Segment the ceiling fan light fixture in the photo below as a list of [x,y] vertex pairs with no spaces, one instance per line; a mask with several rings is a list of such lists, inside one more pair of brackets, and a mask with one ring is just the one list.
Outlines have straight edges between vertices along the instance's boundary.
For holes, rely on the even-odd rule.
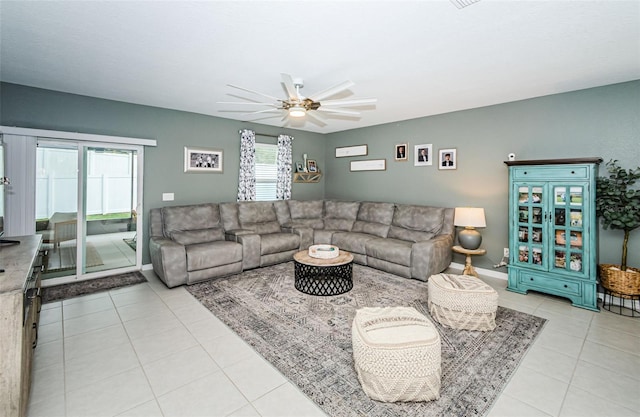
[[302,106],[298,105],[294,105],[288,109],[289,113],[289,116],[298,118],[303,117],[306,115],[306,109]]

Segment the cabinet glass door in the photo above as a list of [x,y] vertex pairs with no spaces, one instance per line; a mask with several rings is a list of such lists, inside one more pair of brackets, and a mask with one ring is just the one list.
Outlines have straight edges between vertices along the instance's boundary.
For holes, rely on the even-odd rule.
[[546,267],[546,258],[543,249],[544,230],[543,223],[544,219],[543,210],[543,203],[545,200],[545,188],[541,185],[517,185],[518,205],[517,204],[518,215],[518,224],[517,255],[515,258],[515,263],[525,264],[542,268]]
[[553,185],[553,209],[554,217],[552,223],[553,249],[553,256],[552,269],[581,274],[586,274],[583,267],[585,232],[583,227],[585,186],[579,185]]

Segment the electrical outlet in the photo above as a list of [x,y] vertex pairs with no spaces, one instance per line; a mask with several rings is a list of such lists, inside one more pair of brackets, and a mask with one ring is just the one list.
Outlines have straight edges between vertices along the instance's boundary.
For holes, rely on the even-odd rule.
[[509,256],[509,248],[504,248],[503,251],[503,257],[508,258]]

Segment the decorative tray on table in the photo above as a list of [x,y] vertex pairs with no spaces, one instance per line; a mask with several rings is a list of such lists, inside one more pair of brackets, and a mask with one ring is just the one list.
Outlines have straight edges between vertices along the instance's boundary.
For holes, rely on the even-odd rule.
[[332,245],[322,244],[320,245],[313,245],[309,247],[308,252],[310,257],[322,259],[330,259],[338,257],[340,252],[338,247]]

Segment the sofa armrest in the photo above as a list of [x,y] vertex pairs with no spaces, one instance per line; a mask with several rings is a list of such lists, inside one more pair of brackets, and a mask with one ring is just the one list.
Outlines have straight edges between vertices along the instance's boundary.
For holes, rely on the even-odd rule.
[[260,267],[261,249],[261,236],[250,231],[250,233],[243,233],[235,235],[235,241],[241,244],[243,253],[242,260],[242,266],[244,270]]
[[251,230],[245,229],[233,229],[225,231],[225,240],[236,242],[242,244],[243,256],[242,258],[243,270],[255,268],[260,266],[261,246],[261,240],[260,235]]
[[241,236],[246,235],[255,234],[255,232],[251,230],[245,229],[234,229],[230,230],[226,230],[225,233],[225,240],[238,242],[238,237]]
[[188,278],[187,274],[186,253],[185,247],[167,238],[152,237],[149,242],[149,247],[150,255],[154,271],[166,285],[170,288],[181,285],[186,284]]
[[417,242],[412,245],[411,260],[411,277],[424,281],[427,281],[431,275],[442,272],[450,265],[452,258],[453,237],[449,234],[443,234],[426,241]]
[[296,224],[286,224],[281,227],[282,232],[287,233],[297,234],[300,238],[300,245],[299,249],[304,250],[313,244],[314,234],[314,229],[309,227],[294,225]]

